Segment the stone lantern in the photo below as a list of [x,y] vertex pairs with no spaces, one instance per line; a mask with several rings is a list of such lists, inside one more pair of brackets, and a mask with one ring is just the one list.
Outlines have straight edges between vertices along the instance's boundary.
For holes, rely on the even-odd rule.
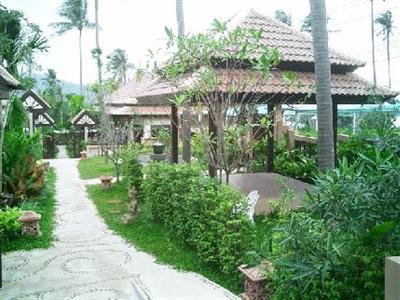
[[80,153],[80,157],[83,161],[83,159],[87,159],[87,151],[81,151]]
[[266,286],[267,280],[266,273],[273,270],[271,262],[265,261],[258,266],[250,267],[247,265],[243,265],[239,266],[239,270],[245,277],[245,282],[244,289],[245,287],[245,292],[241,294],[241,298],[245,300],[268,300],[270,297],[270,292]]
[[22,232],[24,235],[35,236],[39,236],[41,235],[39,222],[41,218],[41,215],[36,213],[32,211],[26,211],[17,219],[21,224],[22,222]]
[[113,177],[112,177],[108,175],[102,175],[104,176],[100,177],[101,185],[103,190],[107,190],[111,188],[111,185]]

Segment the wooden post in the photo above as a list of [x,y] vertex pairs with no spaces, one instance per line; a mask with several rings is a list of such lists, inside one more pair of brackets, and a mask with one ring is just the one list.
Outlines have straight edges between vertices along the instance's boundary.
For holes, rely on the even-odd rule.
[[268,105],[268,113],[270,120],[271,123],[268,129],[267,134],[267,172],[273,172],[274,166],[273,167],[274,155],[274,106],[271,102]]
[[[216,139],[217,135],[217,129],[214,121],[210,113],[211,112],[208,112],[208,116],[209,134],[212,142],[211,146],[214,150],[210,154],[214,156],[217,151],[217,143],[215,139]],[[209,171],[209,176],[214,177],[216,176],[216,170],[212,162],[210,160],[208,165]]]
[[183,126],[183,159],[186,163],[190,163],[191,161],[191,131],[190,116],[190,112],[189,105],[186,105],[185,107],[182,115],[183,119],[182,128]]
[[30,112],[28,113],[29,125],[29,130],[30,136],[32,136],[34,132],[34,116],[32,112]]
[[89,134],[88,126],[85,126],[84,129],[84,140],[87,145]]
[[274,137],[275,141],[279,141],[283,136],[283,113],[282,106],[283,105],[279,104],[275,106],[274,117],[274,127],[275,125],[274,132]]
[[337,158],[337,134],[338,114],[338,106],[336,102],[334,101],[333,100],[332,107],[332,112],[333,130],[333,136],[334,154],[335,165],[336,167],[338,163]]
[[178,110],[176,105],[172,103],[171,108],[171,140],[172,162],[174,163],[178,163]]
[[291,129],[289,130],[288,131],[288,150],[293,150],[295,147],[295,131]]

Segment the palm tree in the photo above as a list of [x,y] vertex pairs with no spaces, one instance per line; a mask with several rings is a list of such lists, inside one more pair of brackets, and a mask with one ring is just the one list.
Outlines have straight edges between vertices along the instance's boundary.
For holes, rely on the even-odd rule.
[[308,14],[304,19],[300,30],[303,32],[307,32],[311,33],[312,29],[311,14]]
[[292,26],[292,17],[284,11],[282,10],[276,10],[275,13],[275,19],[289,26]]
[[95,24],[96,38],[96,42],[97,58],[98,76],[98,81],[101,87],[102,81],[102,71],[101,54],[101,50],[99,40],[99,31],[98,12],[98,0],[95,0]]
[[370,0],[370,5],[371,29],[371,39],[372,45],[371,43],[372,49],[372,59],[373,77],[373,82],[375,86],[376,84],[376,70],[375,51],[375,38],[374,19],[374,0]]
[[316,88],[317,115],[318,123],[318,160],[319,170],[324,171],[334,167],[335,161],[334,149],[333,126],[332,101],[331,88],[331,68],[329,59],[328,36],[325,0],[309,0],[310,4],[311,12],[310,16],[312,28],[313,46],[315,66]]
[[89,22],[87,14],[87,0],[64,0],[63,4],[59,10],[59,15],[66,20],[64,21],[51,24],[51,26],[57,29],[57,34],[61,35],[76,28],[79,32],[79,46],[80,68],[80,94],[83,95],[82,67],[82,33],[83,29],[88,28],[93,28],[93,24]]
[[134,68],[134,65],[132,63],[128,63],[128,57],[125,50],[119,49],[115,49],[111,54],[107,56],[108,61],[107,66],[107,72],[108,70],[111,74],[112,72],[113,77],[118,83],[119,84],[124,83],[124,85],[127,81],[127,71]]
[[389,88],[391,88],[391,68],[390,63],[391,65],[390,44],[390,35],[393,34],[393,23],[392,14],[389,10],[383,13],[375,19],[375,23],[380,25],[381,26],[381,30],[379,31],[377,35],[383,36],[383,40],[386,41],[387,60],[388,66],[388,78]]

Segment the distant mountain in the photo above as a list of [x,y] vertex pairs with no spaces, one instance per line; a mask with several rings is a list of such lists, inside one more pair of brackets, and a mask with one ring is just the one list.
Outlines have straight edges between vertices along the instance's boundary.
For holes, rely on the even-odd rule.
[[[77,84],[70,82],[62,80],[60,80],[60,84],[62,88],[63,94],[80,94],[80,88],[79,84]],[[40,91],[44,90],[45,89],[44,82],[45,75],[41,74],[36,74],[33,76],[37,83],[35,88]],[[94,93],[87,90],[85,92],[85,99],[88,103],[92,103],[95,102],[95,95]]]

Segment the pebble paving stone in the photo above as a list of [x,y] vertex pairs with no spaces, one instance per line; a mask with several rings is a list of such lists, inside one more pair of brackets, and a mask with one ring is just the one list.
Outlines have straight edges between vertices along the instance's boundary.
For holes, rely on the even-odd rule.
[[96,209],[86,194],[85,182],[79,179],[77,168],[78,159],[53,159],[50,164],[55,168],[57,174],[56,191],[57,204],[56,217],[55,240],[54,245],[46,250],[40,249],[28,251],[18,251],[9,253],[3,256],[3,287],[0,291],[0,299],[39,299],[43,300],[76,299],[94,300],[111,299],[216,299],[238,299],[235,295],[200,275],[190,272],[182,272],[156,262],[154,257],[138,250],[110,231],[98,215]]

